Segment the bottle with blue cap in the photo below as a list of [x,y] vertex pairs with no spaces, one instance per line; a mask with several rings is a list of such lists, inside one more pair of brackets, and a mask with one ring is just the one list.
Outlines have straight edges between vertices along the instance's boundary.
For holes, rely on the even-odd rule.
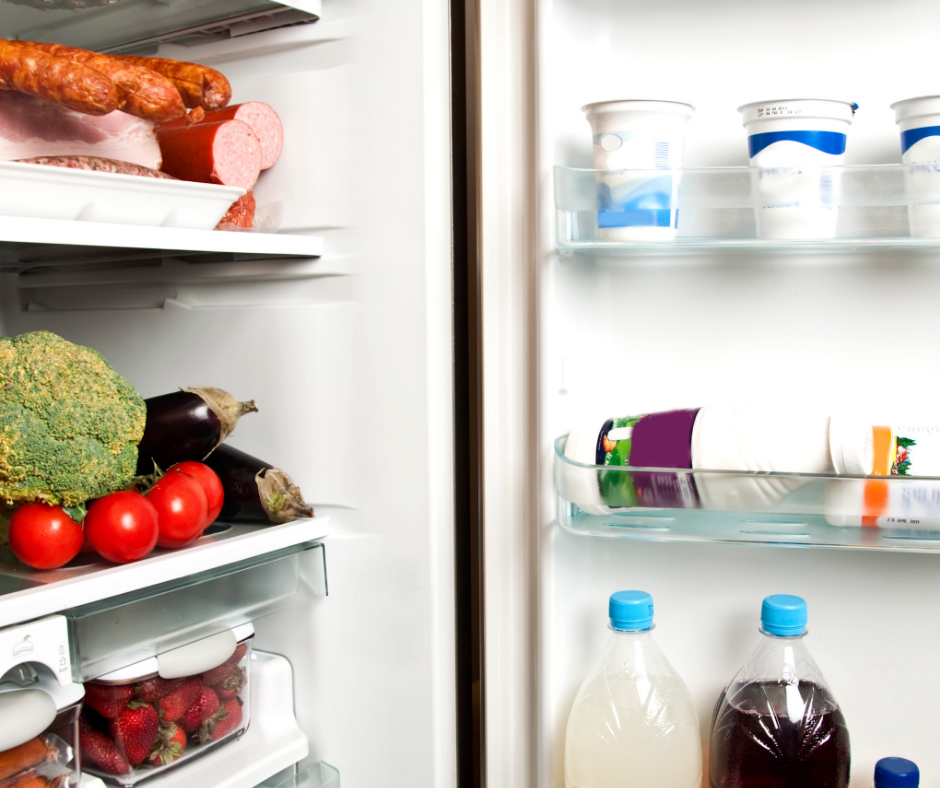
[[897,757],[887,757],[879,760],[876,764],[874,775],[873,788],[918,788],[920,775],[917,765],[908,759]]
[[842,712],[804,642],[807,631],[807,604],[801,597],[774,594],[764,599],[761,614],[762,641],[748,661],[722,693],[715,707],[711,735],[709,781],[712,788],[790,788],[847,788],[850,774],[850,748],[849,735]]
[[565,788],[664,788],[700,788],[702,776],[701,740],[699,726],[691,696],[686,686],[652,638],[653,620],[653,599],[644,591],[620,591],[609,597],[611,639],[581,685],[568,719],[565,746]]

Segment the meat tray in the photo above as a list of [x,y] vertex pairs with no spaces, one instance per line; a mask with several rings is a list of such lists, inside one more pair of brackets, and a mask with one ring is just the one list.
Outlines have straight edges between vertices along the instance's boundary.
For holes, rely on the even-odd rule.
[[235,200],[246,193],[242,188],[95,171],[63,168],[7,161],[0,163],[0,215],[37,218],[212,230]]

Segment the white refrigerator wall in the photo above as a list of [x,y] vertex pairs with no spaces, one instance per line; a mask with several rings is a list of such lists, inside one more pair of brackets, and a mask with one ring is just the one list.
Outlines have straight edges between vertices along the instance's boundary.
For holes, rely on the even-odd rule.
[[869,786],[877,758],[897,754],[919,762],[924,786],[940,785],[939,726],[932,710],[940,695],[934,657],[940,650],[940,567],[936,556],[586,539],[571,536],[550,525],[555,511],[551,480],[552,440],[579,422],[728,400],[800,403],[831,411],[851,406],[884,419],[904,412],[940,421],[936,400],[940,369],[933,361],[940,325],[936,304],[940,267],[935,257],[878,253],[821,257],[716,253],[677,258],[562,256],[547,253],[553,240],[551,165],[591,167],[591,133],[580,107],[590,101],[623,98],[674,99],[698,106],[687,132],[686,166],[747,165],[746,139],[736,107],[754,100],[808,96],[856,101],[860,106],[848,138],[847,164],[898,163],[901,148],[890,102],[940,91],[933,55],[940,5],[922,0],[844,2],[832,0],[780,2],[665,0],[656,4],[607,0],[547,0],[541,4],[539,175],[544,248],[540,274],[540,477],[540,785],[563,786],[564,730],[576,690],[609,636],[605,612],[610,592],[640,587],[654,594],[658,641],[692,690],[706,746],[711,712],[720,691],[756,647],[761,597],[771,593],[801,594],[809,601],[809,647],[844,708],[852,739],[852,787]]
[[142,267],[130,273],[104,271],[2,278],[1,325],[6,335],[44,329],[99,350],[146,398],[191,385],[214,385],[257,401],[261,412],[242,421],[230,443],[288,471],[320,514],[330,513],[335,530],[326,543],[331,596],[257,624],[257,648],[285,654],[294,666],[296,713],[310,740],[310,763],[323,759],[340,769],[344,787],[449,785],[455,782],[453,527],[453,461],[449,107],[449,30],[446,4],[409,0],[397,3],[324,1],[321,22],[194,48],[166,45],[161,53],[215,66],[231,77],[236,102],[255,99],[272,103],[285,121],[284,157],[258,182],[258,203],[287,231],[324,235],[327,253],[317,261]]

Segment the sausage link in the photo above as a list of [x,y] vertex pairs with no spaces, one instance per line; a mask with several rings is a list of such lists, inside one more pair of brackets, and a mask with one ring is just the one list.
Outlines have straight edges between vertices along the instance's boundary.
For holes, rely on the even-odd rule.
[[116,109],[120,102],[117,88],[109,78],[96,70],[27,46],[22,46],[0,38],[0,88],[17,91],[45,99],[82,113],[92,115],[104,115]]
[[210,68],[197,64],[168,59],[123,55],[115,55],[114,57],[155,71],[173,82],[181,94],[187,108],[201,107],[206,110],[219,109],[226,106],[231,99],[232,92],[230,82],[221,73]]
[[110,56],[59,44],[25,42],[21,45],[35,48],[52,55],[92,68],[108,77],[117,87],[121,102],[118,109],[133,115],[158,123],[181,118],[187,114],[181,95],[173,83],[165,77],[147,68]]

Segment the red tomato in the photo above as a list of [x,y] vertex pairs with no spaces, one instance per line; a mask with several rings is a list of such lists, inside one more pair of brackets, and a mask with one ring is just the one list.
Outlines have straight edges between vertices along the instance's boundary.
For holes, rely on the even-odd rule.
[[12,515],[9,533],[10,546],[18,559],[29,566],[38,569],[51,569],[63,566],[77,555],[83,541],[82,526],[71,519],[62,508],[37,502],[22,505]]
[[150,553],[156,544],[158,536],[158,525],[157,512],[150,501],[139,493],[132,491],[117,491],[96,500],[89,506],[84,522],[86,539],[103,558],[115,563],[125,563],[141,559]]
[[179,471],[191,476],[201,484],[207,496],[209,509],[206,522],[204,523],[203,530],[216,520],[222,508],[224,500],[224,488],[217,474],[208,466],[202,463],[193,461],[186,461],[171,467],[170,471]]
[[180,472],[171,472],[162,477],[146,495],[157,511],[159,528],[158,546],[168,548],[182,547],[200,536],[208,515],[208,498],[201,484],[190,475]]

